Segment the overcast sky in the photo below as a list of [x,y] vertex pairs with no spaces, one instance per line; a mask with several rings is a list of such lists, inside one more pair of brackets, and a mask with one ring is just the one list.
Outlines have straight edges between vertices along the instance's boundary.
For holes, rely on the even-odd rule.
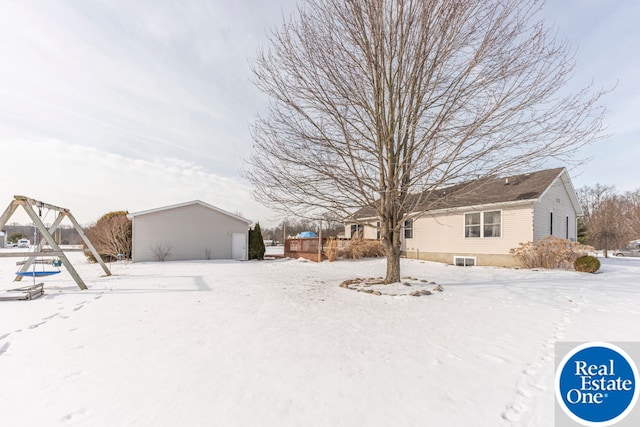
[[[249,125],[267,102],[251,83],[249,65],[259,47],[266,44],[266,32],[294,10],[295,0],[68,0],[64,1],[0,0],[0,157],[0,210],[5,207],[17,193],[70,209],[81,224],[91,223],[110,210],[138,211],[199,199],[267,226],[280,219],[251,199],[248,183],[238,174],[251,148]],[[576,87],[593,82],[599,87],[617,87],[604,100],[608,110],[606,121],[611,137],[581,152],[581,157],[594,157],[588,165],[570,171],[576,187],[598,183],[613,185],[622,191],[640,188],[638,165],[640,161],[640,3],[636,0],[549,0],[543,14],[577,50]]]

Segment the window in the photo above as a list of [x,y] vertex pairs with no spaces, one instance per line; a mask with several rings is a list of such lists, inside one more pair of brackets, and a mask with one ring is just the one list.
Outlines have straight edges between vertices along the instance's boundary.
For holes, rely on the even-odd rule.
[[484,220],[484,237],[501,237],[501,211],[493,211],[491,212],[483,212]]
[[351,237],[354,238],[363,238],[364,232],[364,225],[360,224],[352,224],[351,227]]
[[474,266],[476,263],[476,258],[474,257],[469,257],[455,256],[454,259],[454,265],[457,266]]
[[569,218],[570,217],[566,216],[566,225],[565,223],[566,231],[566,237],[565,237],[568,241],[569,237]]
[[465,214],[465,238],[476,238],[501,237],[501,211],[489,211],[487,212],[481,212]]
[[380,240],[381,236],[381,230],[380,232],[381,223],[382,222],[378,221],[376,227],[377,225],[377,230],[376,239],[379,240]]
[[553,233],[553,212],[550,212],[550,226],[549,233],[552,237]]
[[480,233],[481,229],[480,224],[480,213],[472,213],[468,214],[465,214],[465,238],[480,237]]
[[407,239],[412,239],[413,237],[413,219],[409,219],[404,221],[403,225],[404,229],[404,238]]

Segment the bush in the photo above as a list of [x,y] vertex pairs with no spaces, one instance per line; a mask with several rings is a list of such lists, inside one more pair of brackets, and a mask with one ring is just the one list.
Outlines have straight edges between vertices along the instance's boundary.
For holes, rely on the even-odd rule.
[[575,242],[551,236],[549,236],[535,242],[520,243],[520,247],[510,250],[520,265],[526,268],[569,269],[572,267],[576,259],[594,250],[592,247]]
[[325,245],[325,253],[329,261],[335,261],[337,258],[339,254],[338,248],[339,242],[336,238],[332,237],[329,237]]
[[364,257],[376,257],[383,256],[384,252],[382,246],[378,241],[370,240],[366,240],[359,238],[352,238],[347,247],[343,251],[342,255],[348,259],[360,259]]
[[[130,259],[132,250],[132,223],[127,217],[127,211],[113,211],[104,215],[92,226],[84,230],[87,237],[93,245],[103,261],[108,262],[118,260],[118,254],[122,254],[124,259]],[[89,262],[97,262],[89,250],[85,252]]]
[[575,270],[581,272],[594,273],[600,269],[601,264],[599,260],[595,257],[587,255],[585,255],[576,259],[573,264]]

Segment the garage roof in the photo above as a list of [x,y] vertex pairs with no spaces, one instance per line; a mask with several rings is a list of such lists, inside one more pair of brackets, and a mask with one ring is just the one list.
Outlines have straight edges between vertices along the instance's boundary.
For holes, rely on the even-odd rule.
[[247,224],[251,224],[253,221],[247,219],[211,205],[200,200],[195,200],[186,202],[168,206],[158,208],[142,211],[127,214],[127,218],[132,219],[135,217],[159,212],[188,206],[193,205],[199,205],[217,212],[247,223]]

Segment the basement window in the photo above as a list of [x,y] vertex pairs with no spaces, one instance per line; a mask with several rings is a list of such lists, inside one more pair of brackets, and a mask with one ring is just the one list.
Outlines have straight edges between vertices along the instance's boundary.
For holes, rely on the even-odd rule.
[[475,266],[476,264],[476,257],[472,257],[454,256],[454,265],[457,266]]

